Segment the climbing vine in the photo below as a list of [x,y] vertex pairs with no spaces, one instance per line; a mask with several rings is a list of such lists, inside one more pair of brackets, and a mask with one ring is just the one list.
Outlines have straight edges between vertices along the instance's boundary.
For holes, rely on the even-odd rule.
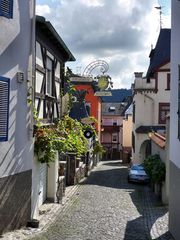
[[61,120],[57,121],[53,126],[49,127],[45,127],[41,126],[36,128],[35,133],[35,153],[37,154],[38,160],[42,163],[46,163],[48,164],[53,161],[56,153],[56,151],[58,151],[62,153],[72,152],[76,154],[77,156],[81,156],[85,154],[88,150],[88,144],[87,140],[84,135],[84,127],[81,123],[76,120],[73,119],[68,116],[64,116]]

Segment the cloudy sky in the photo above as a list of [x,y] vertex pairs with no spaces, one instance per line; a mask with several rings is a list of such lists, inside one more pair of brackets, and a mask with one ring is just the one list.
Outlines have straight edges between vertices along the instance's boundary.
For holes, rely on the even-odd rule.
[[[36,0],[36,13],[43,16],[52,23],[55,28],[68,47],[76,58],[76,62],[66,64],[76,73],[82,74],[86,66],[96,60],[103,60],[107,62],[109,66],[108,74],[110,75],[114,84],[114,88],[130,88],[134,78],[134,72],[146,72],[149,62],[149,54],[152,44],[154,47],[160,30],[159,11],[154,7],[162,6],[162,28],[170,28],[170,0]],[[96,72],[91,73],[96,75]]]

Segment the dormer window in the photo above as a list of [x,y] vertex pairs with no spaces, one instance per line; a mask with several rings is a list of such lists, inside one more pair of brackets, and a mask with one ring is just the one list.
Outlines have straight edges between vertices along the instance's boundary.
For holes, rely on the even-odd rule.
[[112,141],[113,143],[117,143],[118,141],[118,134],[117,133],[113,133],[112,136]]
[[0,16],[3,16],[10,19],[11,18],[13,18],[13,0],[0,0]]
[[112,107],[109,107],[109,112],[115,112],[115,110],[116,110],[114,106],[110,106]]

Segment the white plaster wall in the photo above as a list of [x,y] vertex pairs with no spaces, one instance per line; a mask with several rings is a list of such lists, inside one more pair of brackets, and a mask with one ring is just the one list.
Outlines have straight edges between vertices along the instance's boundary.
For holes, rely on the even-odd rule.
[[[139,93],[135,94],[133,99],[135,102],[135,124],[133,124],[133,130],[135,134],[135,145],[136,151],[134,154],[132,151],[132,160],[135,161],[143,161],[142,157],[140,153],[140,148],[143,141],[148,139],[148,135],[146,134],[136,134],[135,129],[141,126],[155,125],[159,125],[159,103],[166,103],[170,102],[170,91],[165,90],[167,87],[167,74],[170,71],[166,72],[161,71],[163,72],[158,72],[158,92],[156,93],[151,92],[147,93]],[[159,68],[162,69],[169,69],[170,67],[170,63],[169,63]]]
[[180,30],[179,26],[180,18],[180,1],[171,0],[171,58],[171,91],[170,102],[171,106],[170,113],[170,138],[169,145],[170,153],[169,158],[170,156],[169,169],[169,229],[173,236],[176,240],[180,239],[180,230],[179,226],[180,212],[179,204],[180,200],[180,193],[179,189],[180,183],[180,159],[179,155],[180,151],[180,142],[178,138],[178,113],[177,115],[178,107],[178,78],[179,80],[178,71],[178,66],[180,63],[180,50],[179,46],[180,40]]
[[37,218],[39,215],[39,210],[38,206],[39,198],[40,180],[40,165],[41,163],[37,161],[37,156],[35,155],[33,159],[32,177],[32,190],[31,207],[31,218],[34,219],[32,218]]
[[140,151],[141,147],[142,144],[147,140],[149,140],[149,138],[147,134],[135,134],[135,151],[134,153],[132,149],[132,162],[135,163],[142,163],[144,159],[142,158],[144,157],[141,153]]
[[[31,216],[33,218],[38,218],[39,214],[39,199],[40,193],[39,195],[40,187],[40,170],[41,164],[38,160],[36,155],[34,155],[33,162],[32,181],[32,198],[31,207],[32,205]],[[52,162],[48,168],[47,181],[47,198],[56,202],[56,196],[58,177],[58,152],[57,152],[55,157],[54,162]]]
[[[25,1],[23,0],[14,0],[13,19],[8,19],[0,16],[1,35],[0,33],[0,76],[2,76],[10,78],[10,94],[9,117],[9,137],[7,142],[0,142],[0,177],[4,177],[10,175],[32,169],[33,145],[31,135],[32,134],[31,127],[31,112],[27,105],[27,79],[32,80],[32,65],[32,41],[33,37],[32,32],[32,27],[34,12],[34,0]],[[18,71],[24,72],[24,83],[17,83],[16,79],[16,75]]]
[[[156,93],[139,93],[135,94],[134,99],[136,107],[135,114],[135,120],[136,126],[134,127],[138,127],[142,125],[158,125],[159,111],[159,103],[164,102],[170,102],[170,91],[165,90],[167,87],[167,73],[170,73],[168,72],[159,72],[158,75],[158,92]],[[165,64],[165,68],[170,68],[169,64]]]
[[[154,107],[154,100],[149,99],[152,98],[154,99],[154,94],[138,93],[134,96],[135,106],[135,129],[140,126],[143,125],[152,125],[154,121],[154,114],[152,114]],[[148,96],[150,97],[147,97]]]
[[171,42],[173,43],[171,46],[171,101],[170,122],[170,159],[179,169],[180,167],[180,160],[179,156],[180,142],[178,138],[178,114],[177,116],[178,107],[178,66],[180,63],[180,49],[179,45],[180,41],[180,30],[179,26],[180,18],[179,11],[180,13],[180,2],[176,1],[172,1],[172,13],[173,11],[172,17],[172,21]]
[[156,144],[152,141],[151,140],[152,146],[151,144],[152,155],[157,154],[160,156],[161,159],[165,164],[166,160],[166,150],[161,148]]
[[58,175],[59,161],[59,157],[58,152],[57,150],[56,155],[54,161],[55,162],[52,162],[48,168],[48,173],[47,190],[47,198],[52,201],[55,202],[57,202],[57,196],[56,196],[58,184]]

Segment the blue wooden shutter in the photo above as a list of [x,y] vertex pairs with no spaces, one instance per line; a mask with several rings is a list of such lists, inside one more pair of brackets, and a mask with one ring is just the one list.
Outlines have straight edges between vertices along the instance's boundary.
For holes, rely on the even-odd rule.
[[10,79],[2,77],[0,77],[0,141],[7,141],[8,139],[8,130],[9,112],[9,91]]
[[13,0],[0,0],[0,16],[3,16],[8,18],[12,18],[13,16]]

